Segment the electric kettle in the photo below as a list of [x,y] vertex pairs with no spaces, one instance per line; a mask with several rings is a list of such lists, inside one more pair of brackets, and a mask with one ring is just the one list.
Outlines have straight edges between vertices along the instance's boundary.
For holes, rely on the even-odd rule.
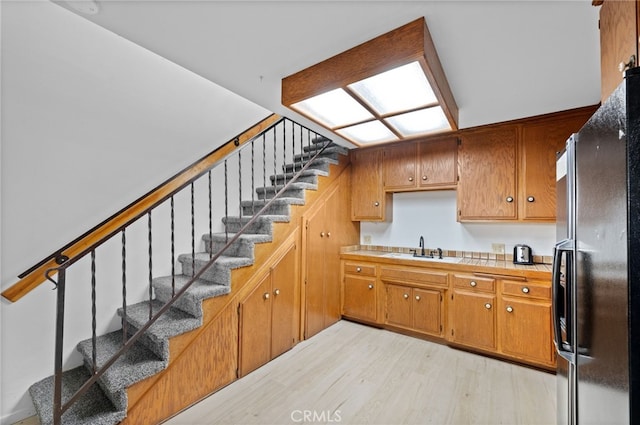
[[529,246],[522,244],[518,244],[514,246],[513,255],[513,264],[524,264],[529,265],[533,264],[533,259],[532,250]]

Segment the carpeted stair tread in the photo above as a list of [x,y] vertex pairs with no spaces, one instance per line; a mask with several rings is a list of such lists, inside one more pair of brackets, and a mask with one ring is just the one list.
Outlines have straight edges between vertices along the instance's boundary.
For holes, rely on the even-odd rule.
[[[160,317],[145,333],[155,342],[164,341],[171,337],[179,335],[197,328],[202,325],[202,319],[175,308],[170,308],[167,312]],[[127,321],[137,329],[141,328],[148,322],[149,316],[149,301],[144,301],[127,307]],[[165,304],[158,300],[152,300],[152,314],[155,315]],[[122,316],[123,312],[122,308],[118,308],[118,315]]]
[[346,155],[349,153],[349,149],[345,147],[332,143],[325,144],[320,143],[312,145],[303,147],[303,152],[310,153],[314,154],[318,152],[326,145],[328,145],[324,150],[321,155],[330,154],[335,154]]
[[[273,224],[278,222],[285,223],[290,221],[290,215],[262,215],[264,216],[259,216],[246,228],[245,232],[256,234],[270,234],[273,230]],[[232,217],[224,217],[222,220],[229,232],[236,233],[251,220],[254,216],[241,216],[243,217],[234,216]]]
[[[200,279],[216,284],[230,286],[231,282],[231,270],[238,268],[252,265],[254,263],[253,258],[241,256],[228,256],[222,255],[199,276]],[[195,257],[190,254],[181,254],[178,259],[182,266],[182,274],[186,276],[193,276],[209,263],[211,259],[209,252],[203,252],[199,253],[195,253]],[[215,252],[223,247],[221,242],[216,243],[215,240],[211,245]],[[241,255],[242,249],[234,249],[233,245],[226,251],[235,251]],[[264,234],[271,239],[271,234]],[[195,264],[195,274],[193,271]]]
[[[273,201],[272,205],[304,205],[304,199],[294,198],[289,198],[286,197],[282,198],[278,198]],[[251,200],[246,200],[241,202],[242,207],[250,207],[253,205],[260,208],[266,204],[269,200],[265,200],[257,199],[253,201]]]
[[[126,411],[116,409],[99,385],[94,385],[62,415],[62,423],[66,425],[86,424],[97,425],[114,425],[122,421],[126,416]],[[48,425],[53,423],[53,405],[54,377],[51,376],[33,385],[28,389],[40,418],[41,424]],[[63,402],[71,398],[76,391],[91,377],[84,365],[62,373],[62,398]]]
[[[100,378],[102,385],[109,391],[114,393],[157,373],[166,368],[167,363],[141,344],[136,343],[119,358]],[[107,362],[123,345],[122,329],[96,338],[97,364],[98,368]],[[88,339],[78,344],[77,349],[83,356],[87,367],[92,367],[92,340]]]
[[[304,198],[304,190],[317,190],[317,184],[313,184],[304,182],[296,182],[288,184],[290,185],[285,192],[285,197],[287,193],[292,192],[302,191]],[[285,184],[279,184],[274,185],[265,187],[259,187],[255,189],[255,190],[258,195],[258,199],[262,198],[260,195],[266,192],[267,193],[273,195],[284,188],[285,188]]]
[[[335,149],[331,148],[327,148],[323,151],[318,156],[312,163],[316,161],[316,160],[325,159],[337,162],[339,161],[339,157],[344,154],[342,150]],[[321,148],[314,151],[313,149],[309,151],[298,154],[293,157],[293,162],[297,163],[299,162],[303,162],[305,163],[314,157],[319,152]]]
[[[178,309],[197,318],[201,318],[203,314],[202,307],[202,300],[215,297],[229,294],[231,291],[230,282],[220,283],[213,282],[198,278],[172,306],[172,308]],[[164,303],[171,299],[173,295],[171,276],[164,276],[153,279],[152,283],[158,300]],[[191,279],[190,275],[175,275],[175,290],[177,291]]]

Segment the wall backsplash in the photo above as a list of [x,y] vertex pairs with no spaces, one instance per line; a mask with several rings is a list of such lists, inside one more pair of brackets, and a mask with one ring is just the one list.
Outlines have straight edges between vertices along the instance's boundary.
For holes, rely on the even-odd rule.
[[[395,193],[393,203],[393,221],[385,223],[361,222],[361,244],[404,247],[417,247],[420,235],[424,237],[426,246],[454,250],[492,252],[492,243],[505,244],[505,253],[510,254],[515,244],[523,243],[531,246],[535,255],[551,255],[555,241],[555,223],[460,223],[456,221],[456,192],[452,190],[442,191]],[[368,235],[372,241],[367,240]]]

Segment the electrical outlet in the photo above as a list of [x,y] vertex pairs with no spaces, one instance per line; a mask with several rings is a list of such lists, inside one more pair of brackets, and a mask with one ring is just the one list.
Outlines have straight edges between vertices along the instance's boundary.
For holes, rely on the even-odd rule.
[[363,243],[366,244],[370,244],[372,243],[372,239],[371,235],[364,235],[363,238]]
[[505,244],[497,243],[493,243],[491,244],[492,248],[492,252],[495,254],[504,254],[505,252]]

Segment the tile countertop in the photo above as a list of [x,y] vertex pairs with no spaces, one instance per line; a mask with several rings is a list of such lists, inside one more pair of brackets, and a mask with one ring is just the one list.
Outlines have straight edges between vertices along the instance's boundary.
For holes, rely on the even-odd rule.
[[[513,264],[510,256],[481,253],[474,253],[458,251],[443,251],[443,260],[412,258],[408,248],[398,248],[365,246],[355,245],[341,248],[341,258],[345,260],[362,261],[373,261],[377,263],[427,267],[433,269],[444,269],[455,272],[480,273],[509,277],[509,276],[548,280],[551,280],[552,266],[548,263],[537,263],[530,265]],[[548,257],[538,257],[537,260],[548,261]]]

